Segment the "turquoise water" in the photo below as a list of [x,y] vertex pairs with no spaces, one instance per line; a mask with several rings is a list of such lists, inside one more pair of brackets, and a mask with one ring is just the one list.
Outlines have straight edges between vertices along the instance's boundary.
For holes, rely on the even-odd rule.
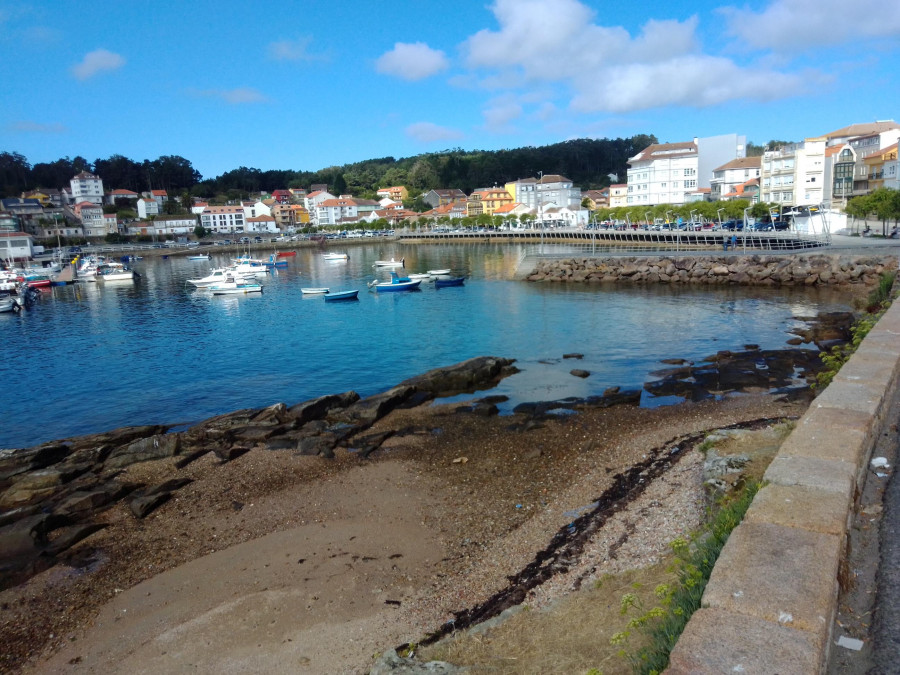
[[[766,348],[784,348],[789,329],[802,324],[797,318],[844,307],[841,297],[799,289],[678,288],[667,286],[634,288],[525,283],[508,280],[525,249],[514,245],[407,245],[391,243],[348,248],[349,262],[324,262],[319,251],[305,250],[288,259],[288,267],[267,278],[262,296],[214,296],[184,283],[228,259],[221,253],[208,263],[175,258],[139,261],[134,265],[143,277],[137,282],[99,283],[52,288],[31,311],[0,315],[0,333],[7,352],[0,371],[10,396],[6,421],[0,428],[0,447],[16,447],[128,425],[156,423],[185,424],[235,409],[289,403],[352,389],[366,397],[415,374],[484,354],[515,358],[523,372],[507,379],[493,392],[511,396],[505,411],[520,402],[596,394],[611,386],[640,386],[666,357],[699,358],[723,349],[736,350],[751,342]],[[365,287],[377,275],[371,264],[377,259],[406,257],[406,273],[448,267],[468,278],[464,287],[436,289],[425,282],[417,293],[376,294]],[[299,292],[305,286],[328,286],[333,290],[360,289],[358,302],[332,303]],[[575,366],[592,372],[584,380],[568,374]],[[561,360],[569,351],[585,354],[582,361]]]

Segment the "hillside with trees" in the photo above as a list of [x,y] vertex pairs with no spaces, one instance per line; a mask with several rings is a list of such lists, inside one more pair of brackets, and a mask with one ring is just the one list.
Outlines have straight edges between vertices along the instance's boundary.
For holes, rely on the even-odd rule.
[[334,194],[348,193],[358,197],[373,197],[379,188],[404,184],[411,193],[423,193],[436,188],[458,188],[468,193],[477,188],[503,184],[512,180],[546,174],[563,174],[584,190],[610,185],[609,174],[615,174],[624,182],[628,159],[657,140],[654,136],[641,134],[629,138],[605,139],[577,139],[545,146],[489,151],[455,149],[398,159],[387,157],[324,168],[317,171],[263,170],[242,166],[205,180],[188,160],[179,156],[162,156],[154,160],[135,161],[118,154],[91,162],[80,156],[31,165],[23,155],[13,152],[0,152],[0,195],[17,198],[23,192],[39,188],[65,188],[72,177],[82,171],[93,172],[102,178],[107,189],[127,189],[137,192],[163,188],[171,194],[189,193],[197,197],[238,199],[250,193],[285,188],[307,188],[313,184],[326,184]]

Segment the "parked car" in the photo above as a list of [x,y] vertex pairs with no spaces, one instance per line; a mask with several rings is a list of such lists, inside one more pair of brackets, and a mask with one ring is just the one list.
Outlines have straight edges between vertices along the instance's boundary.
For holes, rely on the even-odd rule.
[[249,237],[241,237],[239,241],[241,243],[249,243],[250,241]]
[[772,231],[775,229],[771,221],[762,221],[754,223],[751,229],[754,231]]
[[789,221],[780,220],[776,220],[773,224],[775,231],[781,231],[789,229],[790,225]]
[[722,223],[722,230],[739,231],[743,231],[743,222],[738,220],[729,220]]

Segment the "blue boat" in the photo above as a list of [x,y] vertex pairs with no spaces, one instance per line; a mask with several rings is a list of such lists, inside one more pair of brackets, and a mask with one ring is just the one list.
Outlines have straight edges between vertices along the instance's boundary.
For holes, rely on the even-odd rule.
[[460,286],[464,285],[465,277],[454,277],[452,278],[436,278],[434,282],[436,288],[456,286]]
[[407,277],[403,278],[399,277],[396,272],[391,271],[391,280],[388,282],[379,282],[375,281],[369,284],[370,288],[374,287],[377,292],[393,292],[408,291],[417,289],[421,283],[421,280],[411,280]]
[[271,268],[286,268],[288,265],[287,260],[281,259],[274,253],[273,253],[265,264],[266,267]]
[[358,300],[358,290],[347,290],[333,293],[329,292],[323,295],[325,301],[328,302],[337,301],[354,300]]

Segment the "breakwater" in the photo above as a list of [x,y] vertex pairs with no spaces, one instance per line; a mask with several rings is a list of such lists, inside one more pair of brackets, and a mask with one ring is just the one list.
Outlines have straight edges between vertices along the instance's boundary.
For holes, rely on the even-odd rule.
[[666,283],[671,284],[767,286],[842,286],[854,284],[874,285],[883,272],[897,269],[897,257],[892,255],[864,256],[815,254],[811,255],[756,255],[613,257],[578,257],[540,260],[525,278],[533,282],[607,283],[646,284]]

